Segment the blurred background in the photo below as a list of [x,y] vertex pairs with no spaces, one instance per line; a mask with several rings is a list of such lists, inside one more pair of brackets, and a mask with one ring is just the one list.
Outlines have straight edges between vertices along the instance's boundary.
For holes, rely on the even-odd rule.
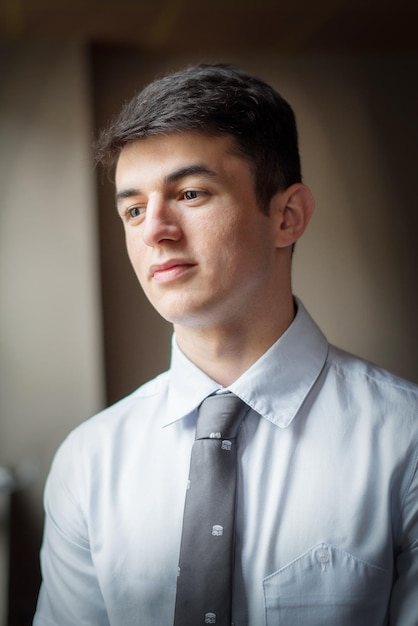
[[308,231],[297,247],[294,260],[294,292],[302,299],[331,341],[418,383],[417,205],[418,3],[405,0],[316,0],[148,0],[0,0],[0,567],[0,626],[31,625],[40,579],[38,557],[43,524],[42,489],[56,447],[73,427],[168,366],[171,331],[142,297],[124,250],[123,233],[114,206],[112,184],[103,172],[95,170],[90,153],[93,137],[134,93],[158,75],[198,61],[232,62],[272,83],[294,107],[298,120],[304,178],[316,197],[318,208]]

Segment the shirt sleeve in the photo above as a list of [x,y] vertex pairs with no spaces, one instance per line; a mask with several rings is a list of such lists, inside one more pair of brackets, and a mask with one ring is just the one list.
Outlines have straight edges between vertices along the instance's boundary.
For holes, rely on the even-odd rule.
[[37,626],[109,626],[109,620],[92,559],[85,515],[81,504],[86,495],[80,477],[82,473],[79,456],[74,448],[74,441],[67,439],[61,447],[56,456],[46,483],[44,500],[45,506],[45,525],[41,556],[42,583],[33,624]]
[[418,622],[418,451],[415,462],[415,470],[404,503],[402,511],[400,531],[399,551],[396,557],[396,577],[392,592],[390,614],[390,624],[394,626],[417,626]]

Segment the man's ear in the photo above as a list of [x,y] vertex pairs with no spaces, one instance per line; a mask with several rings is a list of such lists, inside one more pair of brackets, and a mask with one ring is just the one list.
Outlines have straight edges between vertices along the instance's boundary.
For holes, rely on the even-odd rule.
[[281,248],[290,246],[294,243],[302,236],[314,210],[315,205],[313,196],[309,188],[305,185],[301,183],[295,183],[283,191],[279,191],[272,199],[270,205],[270,214],[273,224],[276,247]]

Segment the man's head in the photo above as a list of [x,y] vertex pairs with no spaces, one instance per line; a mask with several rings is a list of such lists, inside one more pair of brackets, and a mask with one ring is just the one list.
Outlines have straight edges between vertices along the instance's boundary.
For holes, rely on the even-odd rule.
[[234,139],[239,152],[249,163],[254,177],[256,198],[261,209],[267,213],[270,200],[276,192],[301,181],[300,163],[295,118],[291,107],[274,89],[260,79],[251,76],[232,66],[223,64],[209,65],[204,64],[189,68],[159,79],[149,85],[124,107],[120,115],[107,130],[103,132],[97,145],[97,160],[107,165],[115,162],[124,146],[136,140],[154,136],[190,131],[212,136],[230,135]]
[[123,223],[128,254],[143,290],[157,311],[175,326],[178,340],[198,331],[216,337],[247,335],[268,338],[266,345],[283,331],[293,315],[290,272],[292,246],[303,234],[313,210],[313,199],[307,187],[301,183],[295,119],[291,108],[269,85],[230,66],[220,65],[201,65],[155,81],[124,107],[119,117],[101,137],[98,158],[109,165],[116,162],[115,180],[117,209]]

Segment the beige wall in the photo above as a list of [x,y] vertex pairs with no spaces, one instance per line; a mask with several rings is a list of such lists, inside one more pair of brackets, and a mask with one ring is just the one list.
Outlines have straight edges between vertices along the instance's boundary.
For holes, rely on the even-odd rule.
[[[94,189],[89,149],[91,133],[88,85],[84,52],[80,46],[71,44],[2,46],[0,58],[1,91],[0,112],[0,343],[0,465],[16,468],[31,484],[20,493],[24,504],[19,500],[20,519],[13,517],[13,524],[24,523],[22,538],[16,538],[16,549],[22,548],[34,529],[42,523],[41,494],[45,475],[56,447],[71,428],[103,406],[103,393],[100,320]],[[19,573],[21,584],[20,610],[25,602],[25,578],[31,564]]]
[[[86,52],[78,44],[65,44],[2,48],[1,58],[0,149],[0,268],[1,332],[0,465],[18,466],[28,460],[39,469],[38,479],[25,492],[29,515],[35,525],[42,518],[41,489],[53,452],[68,431],[104,404],[99,285],[96,234],[94,178],[89,152],[91,133]],[[297,248],[294,266],[294,291],[303,299],[331,341],[418,382],[417,293],[417,215],[415,198],[417,125],[416,57],[331,56],[275,58],[246,53],[214,57],[206,60],[231,60],[271,81],[293,105],[298,116],[305,178],[317,198],[317,211],[308,232]],[[157,362],[146,353],[157,324],[130,282],[125,319],[141,318],[143,336],[150,338],[144,350],[138,350],[133,339],[126,342],[116,365],[122,380],[130,373],[131,384],[147,376],[147,368]],[[124,71],[130,72],[123,86],[131,92],[156,73],[197,59],[186,58],[142,57],[138,51],[129,67],[117,66],[115,76],[104,74],[107,92],[117,89]],[[168,335],[160,360],[168,359]],[[126,261],[120,272],[131,272]]]

